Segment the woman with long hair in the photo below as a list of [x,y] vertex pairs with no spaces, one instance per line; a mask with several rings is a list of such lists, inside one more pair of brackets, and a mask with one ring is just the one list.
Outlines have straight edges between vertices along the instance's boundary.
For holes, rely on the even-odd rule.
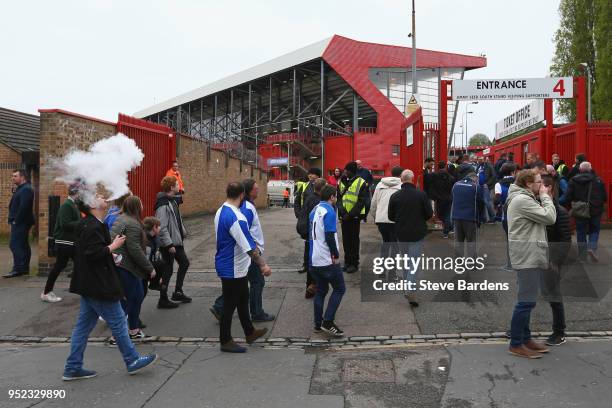
[[339,181],[342,176],[342,171],[340,168],[336,167],[331,175],[328,177],[327,182],[331,185],[335,187],[337,187],[339,183]]
[[116,250],[114,254],[121,255],[117,265],[117,269],[125,294],[125,300],[122,300],[122,305],[128,317],[129,332],[131,339],[144,338],[145,336],[141,329],[140,310],[144,297],[143,280],[155,274],[153,266],[147,257],[146,250],[147,239],[142,219],[142,213],[143,207],[140,198],[136,196],[130,196],[124,201],[120,215],[114,223],[111,232],[111,237],[122,235],[126,236],[125,246]]

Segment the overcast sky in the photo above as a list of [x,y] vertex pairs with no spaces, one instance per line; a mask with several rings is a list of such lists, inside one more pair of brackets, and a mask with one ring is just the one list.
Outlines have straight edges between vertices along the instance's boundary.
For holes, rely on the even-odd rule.
[[[34,113],[40,108],[59,108],[114,121],[118,112],[131,114],[151,105],[335,34],[363,41],[410,46],[410,0],[311,0],[307,1],[267,0],[255,1],[163,0],[34,1],[22,0],[3,3],[0,20],[0,107]],[[417,0],[417,48],[487,56],[488,67],[467,72],[466,79],[487,78],[542,77],[547,75],[554,48],[552,38],[558,26],[558,0]],[[481,132],[493,137],[495,123],[528,101],[496,102],[490,101],[472,105],[468,125],[469,133]]]

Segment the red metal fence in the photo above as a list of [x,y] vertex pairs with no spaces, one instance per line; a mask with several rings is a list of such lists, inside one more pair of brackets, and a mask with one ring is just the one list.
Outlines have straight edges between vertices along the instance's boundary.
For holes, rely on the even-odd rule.
[[120,113],[117,124],[117,131],[124,134],[134,140],[143,153],[145,157],[141,165],[129,173],[129,183],[132,192],[141,198],[144,207],[143,216],[153,215],[156,195],[160,190],[160,182],[171,165],[172,161],[176,160],[176,138],[173,130],[166,126],[131,117]]

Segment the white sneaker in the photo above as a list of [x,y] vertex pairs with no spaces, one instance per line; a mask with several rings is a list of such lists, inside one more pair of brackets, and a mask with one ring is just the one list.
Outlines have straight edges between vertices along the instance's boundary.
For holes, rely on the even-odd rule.
[[43,302],[54,303],[59,302],[63,299],[54,294],[54,292],[50,292],[46,294],[42,293],[40,297]]

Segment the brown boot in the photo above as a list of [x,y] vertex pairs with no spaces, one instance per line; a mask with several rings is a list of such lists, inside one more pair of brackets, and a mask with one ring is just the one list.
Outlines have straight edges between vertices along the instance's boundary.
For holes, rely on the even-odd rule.
[[251,334],[246,336],[246,341],[248,344],[252,344],[253,342],[267,333],[268,329],[264,327],[265,328],[259,329],[254,329],[254,330]]
[[512,354],[516,356],[525,358],[534,359],[540,358],[543,356],[539,353],[531,350],[522,345],[517,347],[510,346],[508,350],[510,354]]
[[550,349],[546,347],[546,346],[531,339],[528,343],[524,344],[525,347],[530,350],[533,351],[541,353],[548,353]]

